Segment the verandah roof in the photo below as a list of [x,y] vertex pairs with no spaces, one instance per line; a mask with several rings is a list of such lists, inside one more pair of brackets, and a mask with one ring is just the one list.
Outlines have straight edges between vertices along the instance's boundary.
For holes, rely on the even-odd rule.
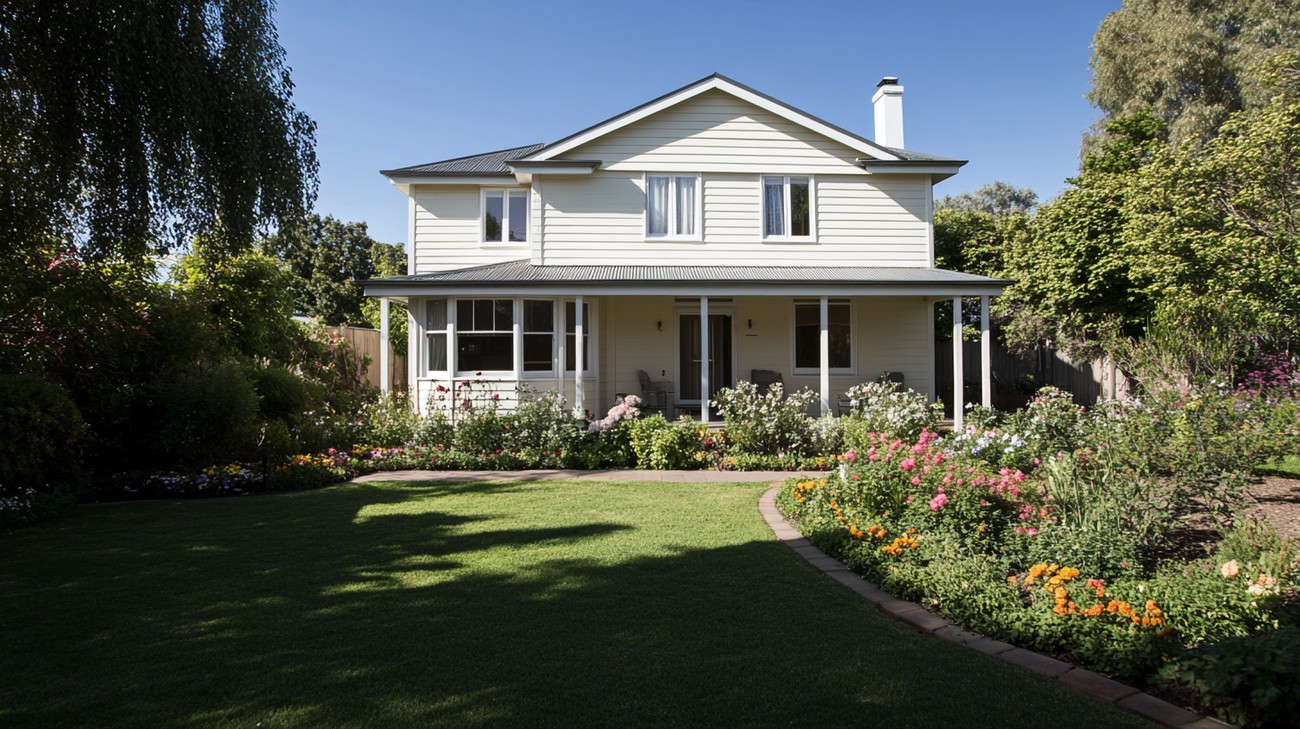
[[633,265],[534,265],[527,259],[458,269],[361,281],[368,296],[400,296],[428,294],[452,289],[462,293],[471,289],[500,290],[526,289],[535,293],[669,294],[678,289],[706,295],[711,289],[728,289],[731,294],[752,295],[759,289],[770,295],[828,294],[849,295],[998,295],[1011,281],[934,268],[839,266]]

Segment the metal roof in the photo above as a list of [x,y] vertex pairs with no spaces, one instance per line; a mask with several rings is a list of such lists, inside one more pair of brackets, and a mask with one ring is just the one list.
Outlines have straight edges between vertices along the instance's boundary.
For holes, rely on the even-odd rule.
[[545,144],[536,144],[491,152],[401,168],[381,171],[383,175],[404,174],[431,175],[491,175],[495,174],[508,175],[512,173],[505,161],[529,155],[543,148]]
[[998,287],[1009,285],[1011,281],[940,269],[847,266],[633,265],[533,265],[527,259],[445,271],[361,281],[365,286],[379,288],[418,285],[484,285],[533,286],[582,283],[611,285],[628,284],[669,286],[695,283],[717,285],[761,284],[778,286],[807,284],[909,286],[925,285]]

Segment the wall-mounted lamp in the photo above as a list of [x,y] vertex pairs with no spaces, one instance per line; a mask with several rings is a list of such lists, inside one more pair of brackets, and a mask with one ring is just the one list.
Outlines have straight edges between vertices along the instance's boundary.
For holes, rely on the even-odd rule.
[[662,332],[663,330],[663,324],[662,320],[657,320],[656,323],[657,330]]
[[748,329],[753,329],[753,322],[752,318],[747,320],[747,323]]

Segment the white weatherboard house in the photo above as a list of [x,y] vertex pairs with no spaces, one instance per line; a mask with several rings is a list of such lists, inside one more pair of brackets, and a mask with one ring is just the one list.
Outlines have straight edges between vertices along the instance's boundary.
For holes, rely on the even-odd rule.
[[[560,390],[577,410],[605,411],[624,393],[643,394],[673,415],[688,412],[709,421],[709,395],[740,380],[783,381],[787,390],[808,387],[820,393],[820,412],[834,412],[846,388],[887,375],[933,398],[936,389],[933,308],[938,302],[960,311],[961,296],[979,296],[983,305],[983,401],[989,403],[988,297],[1000,294],[1006,281],[934,268],[933,185],[957,173],[963,162],[904,149],[901,87],[895,78],[882,79],[874,95],[875,141],[842,129],[716,73],[551,144],[537,144],[382,172],[409,200],[410,275],[364,281],[366,295],[409,302],[411,384],[420,408],[440,407],[431,395],[469,383],[496,391],[504,408],[512,405],[522,384],[533,391]],[[962,413],[960,337],[954,338],[956,418]]]

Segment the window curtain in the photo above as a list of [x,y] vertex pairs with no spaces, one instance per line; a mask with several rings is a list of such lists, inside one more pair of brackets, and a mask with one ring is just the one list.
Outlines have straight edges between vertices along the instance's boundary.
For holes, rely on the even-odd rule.
[[647,234],[655,236],[667,235],[669,198],[669,177],[647,177]]
[[780,236],[785,234],[783,180],[778,179],[764,181],[764,236]]
[[696,200],[695,177],[677,177],[676,182],[676,234],[686,236],[695,235],[694,225],[696,218],[695,204]]

